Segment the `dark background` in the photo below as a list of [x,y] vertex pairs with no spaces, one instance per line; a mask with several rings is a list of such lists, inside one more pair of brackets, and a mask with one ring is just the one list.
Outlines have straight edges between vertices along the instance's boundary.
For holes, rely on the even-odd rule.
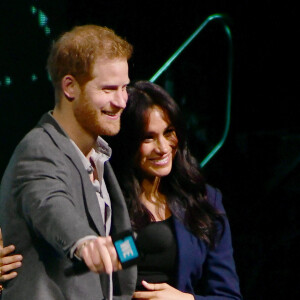
[[[223,14],[232,34],[234,59],[233,66],[231,124],[229,134],[223,147],[202,169],[209,183],[222,189],[226,209],[231,223],[236,264],[241,283],[241,288],[245,299],[297,299],[299,295],[298,279],[299,249],[299,151],[300,137],[298,93],[299,79],[299,23],[296,6],[290,1],[278,2],[266,0],[258,1],[180,1],[150,1],[54,0],[50,1],[24,0],[20,1],[0,1],[0,132],[1,136],[0,165],[1,176],[16,145],[26,132],[36,124],[42,113],[53,108],[53,91],[44,68],[50,43],[59,33],[76,25],[92,23],[110,27],[134,45],[134,56],[130,63],[131,80],[149,79],[187,38],[192,34],[209,15],[217,13]],[[182,108],[189,129],[191,149],[200,162],[220,138],[224,127],[228,64],[228,41],[220,22],[211,22],[199,35],[157,82],[167,88]],[[30,12],[33,5],[48,18],[44,26],[39,25],[39,14]],[[49,27],[51,31],[50,35],[45,35],[45,26]],[[11,80],[11,84],[6,84],[7,75]],[[33,73],[37,80],[31,79]]]

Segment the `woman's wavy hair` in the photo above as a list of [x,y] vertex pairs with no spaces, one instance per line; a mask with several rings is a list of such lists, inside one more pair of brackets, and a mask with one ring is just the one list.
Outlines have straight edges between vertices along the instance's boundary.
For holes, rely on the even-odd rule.
[[121,129],[118,135],[110,141],[113,151],[111,160],[126,200],[132,224],[134,230],[138,230],[155,219],[145,206],[140,202],[141,185],[140,171],[136,164],[136,157],[141,143],[144,137],[147,120],[147,113],[148,109],[154,106],[160,107],[166,114],[175,130],[178,140],[178,147],[177,152],[173,161],[172,170],[168,176],[161,178],[159,190],[166,196],[168,205],[173,215],[180,219],[195,235],[206,242],[210,246],[214,246],[217,233],[217,220],[223,223],[221,215],[211,206],[207,200],[205,181],[199,170],[198,164],[195,158],[191,155],[187,145],[187,137],[185,127],[179,107],[169,94],[161,87],[153,83],[146,81],[138,81],[128,88],[129,98],[126,109],[124,111],[121,118]]

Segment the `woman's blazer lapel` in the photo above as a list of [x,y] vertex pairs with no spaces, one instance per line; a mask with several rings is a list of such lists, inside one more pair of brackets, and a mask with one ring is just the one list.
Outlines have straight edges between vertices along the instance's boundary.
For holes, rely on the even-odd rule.
[[177,289],[188,292],[193,292],[192,288],[201,276],[202,274],[202,267],[205,259],[206,253],[206,245],[197,238],[183,225],[181,221],[174,217],[174,226],[176,235],[178,250],[178,262],[177,285]]

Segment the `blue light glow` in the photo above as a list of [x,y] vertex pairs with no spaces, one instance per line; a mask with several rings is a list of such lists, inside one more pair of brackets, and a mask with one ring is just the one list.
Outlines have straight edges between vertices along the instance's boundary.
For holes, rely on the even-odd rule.
[[35,75],[37,74],[32,74],[31,79],[33,81],[35,81],[39,78]]
[[32,14],[36,14],[37,12],[37,8],[35,6],[31,6],[31,10]]
[[47,26],[44,27],[45,33],[47,35],[49,35],[51,32],[50,28]]
[[48,21],[48,18],[40,9],[38,13],[39,23],[41,27],[42,25],[42,27],[46,25]]
[[[44,29],[44,32],[46,36],[50,36],[51,32],[51,30],[49,26],[48,25],[48,18],[46,14],[41,10],[36,7],[37,6],[31,5],[30,8],[29,8],[32,15],[37,15],[37,17],[38,25]],[[0,87],[7,87],[12,85],[13,83],[13,81],[11,77],[9,76],[5,76],[0,82]],[[36,81],[39,79],[36,74],[33,73],[31,76],[31,81]]]
[[12,82],[11,77],[7,76],[5,76],[4,81],[6,86],[8,86],[12,84]]

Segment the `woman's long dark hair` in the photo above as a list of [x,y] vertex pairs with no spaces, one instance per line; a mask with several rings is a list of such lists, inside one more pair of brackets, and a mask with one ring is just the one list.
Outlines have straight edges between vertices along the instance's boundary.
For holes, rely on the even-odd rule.
[[129,98],[126,109],[124,111],[121,118],[121,128],[120,133],[109,142],[112,143],[113,152],[111,161],[123,192],[127,203],[133,228],[137,230],[154,220],[152,215],[140,201],[141,187],[140,173],[135,162],[139,147],[144,137],[147,118],[147,110],[155,105],[161,108],[167,115],[171,123],[175,130],[178,140],[178,148],[173,163],[171,172],[168,176],[161,178],[159,190],[166,196],[168,205],[173,215],[179,218],[196,236],[205,241],[209,245],[214,247],[217,230],[217,220],[223,224],[221,215],[210,205],[206,198],[206,192],[205,181],[199,170],[197,160],[190,154],[187,144],[185,128],[179,107],[169,94],[159,86],[150,82],[144,81],[139,81],[128,88]]

